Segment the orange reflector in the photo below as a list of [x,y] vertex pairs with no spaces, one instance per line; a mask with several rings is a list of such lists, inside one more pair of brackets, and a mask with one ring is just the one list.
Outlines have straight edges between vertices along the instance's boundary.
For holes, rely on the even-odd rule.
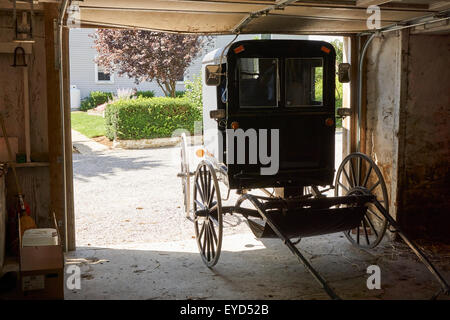
[[231,124],[231,128],[235,130],[239,128],[239,123],[237,122],[232,122]]
[[196,152],[196,156],[200,158],[201,158],[203,157],[205,153],[203,149],[198,149]]
[[328,54],[332,51],[328,48],[324,46],[322,46],[321,49],[322,51]]
[[327,118],[325,121],[326,126],[333,126],[334,124],[334,122],[332,118]]
[[242,45],[239,46],[234,49],[234,52],[237,54],[245,50],[244,46]]

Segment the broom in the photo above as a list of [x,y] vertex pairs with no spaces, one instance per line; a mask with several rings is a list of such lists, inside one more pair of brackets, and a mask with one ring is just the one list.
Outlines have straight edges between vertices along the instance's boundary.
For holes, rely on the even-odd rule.
[[19,201],[19,213],[21,230],[20,231],[20,236],[22,236],[24,232],[28,229],[32,229],[37,228],[35,222],[31,216],[27,215],[25,203],[21,189],[16,171],[16,163],[14,158],[13,158],[6,130],[4,123],[3,117],[0,113],[0,123],[5,141],[8,153],[10,159],[10,163],[15,181],[17,190],[17,194]]

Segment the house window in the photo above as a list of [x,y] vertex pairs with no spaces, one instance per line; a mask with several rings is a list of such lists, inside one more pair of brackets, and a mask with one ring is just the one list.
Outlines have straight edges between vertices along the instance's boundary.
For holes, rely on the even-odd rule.
[[98,83],[114,83],[114,77],[113,73],[109,73],[101,66],[97,66],[99,65],[95,64],[95,82]]

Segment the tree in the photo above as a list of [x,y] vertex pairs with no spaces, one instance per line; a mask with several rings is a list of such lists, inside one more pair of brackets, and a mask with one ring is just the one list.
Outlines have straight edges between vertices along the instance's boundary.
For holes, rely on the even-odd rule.
[[[343,84],[338,81],[338,77],[336,74],[336,78],[335,83],[336,83],[335,92],[336,110],[342,107],[343,101]],[[338,39],[334,39],[336,40],[331,41],[331,43],[335,49],[336,53],[336,68],[337,68],[339,64],[343,62],[343,42]],[[342,125],[342,119],[338,117],[336,125],[339,127],[343,126]]]
[[96,59],[96,63],[104,68],[108,72],[117,71],[119,75],[126,75],[131,78],[134,78],[136,84],[145,81],[150,81],[155,80],[166,96],[176,97],[176,82],[183,78],[186,69],[201,52],[202,46],[210,39],[193,35],[185,35],[164,33],[139,30],[98,29],[93,36],[95,45],[98,55]]

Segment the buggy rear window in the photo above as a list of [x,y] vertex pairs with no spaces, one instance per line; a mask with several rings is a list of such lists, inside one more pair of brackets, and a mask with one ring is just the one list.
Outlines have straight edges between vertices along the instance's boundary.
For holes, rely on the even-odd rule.
[[274,58],[240,58],[238,62],[239,92],[239,104],[241,108],[278,107],[278,59]]
[[285,60],[286,104],[287,107],[317,106],[323,106],[323,58],[289,58]]

